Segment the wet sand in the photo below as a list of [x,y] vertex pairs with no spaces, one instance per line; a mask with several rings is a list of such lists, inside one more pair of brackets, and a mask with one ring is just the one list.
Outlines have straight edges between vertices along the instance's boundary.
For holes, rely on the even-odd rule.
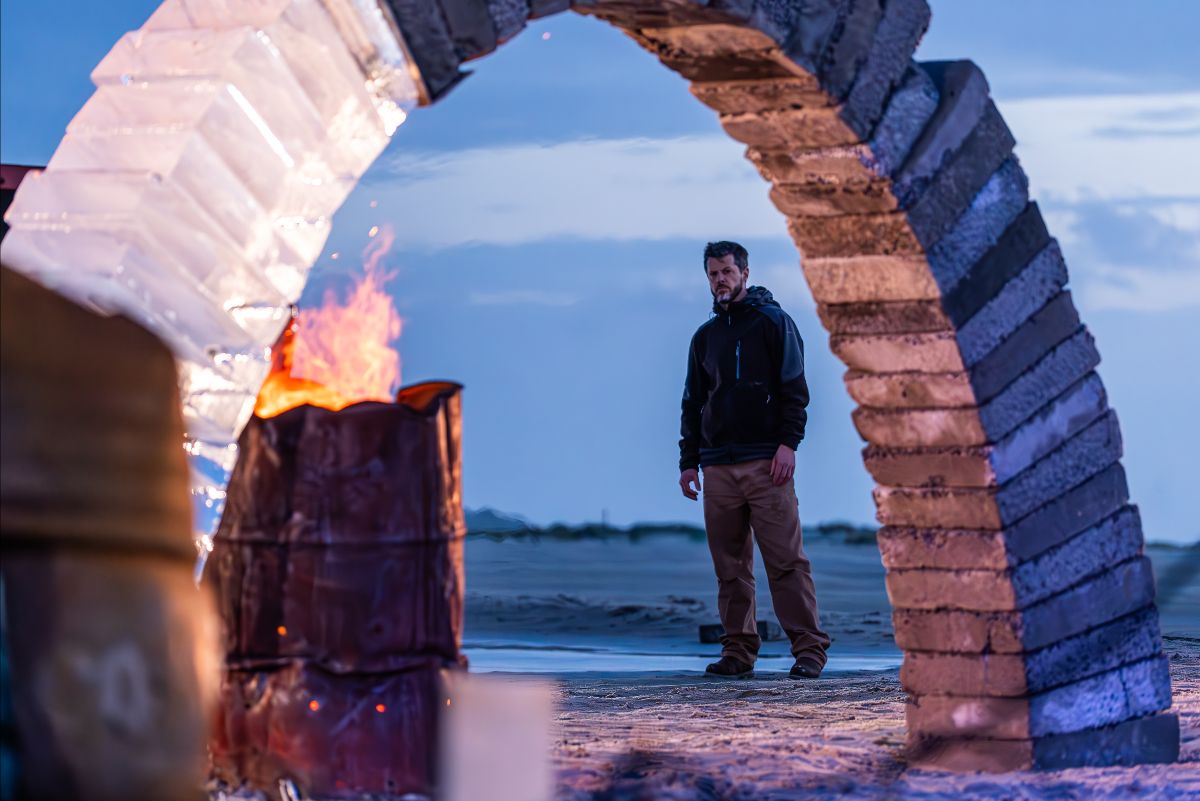
[[[714,578],[704,542],[668,536],[638,541],[472,540],[467,549],[468,588],[465,645],[474,671],[533,675],[556,682],[558,736],[553,756],[558,778],[556,798],[571,801],[860,799],[1200,799],[1200,583],[1195,577],[1196,552],[1148,548],[1158,575],[1164,641],[1170,655],[1175,705],[1184,733],[1179,764],[990,775],[941,773],[908,768],[904,752],[904,694],[898,683],[899,650],[894,645],[880,559],[874,547],[815,541],[808,542],[825,626],[834,639],[827,670],[818,681],[793,682],[784,675],[791,662],[785,641],[765,642],[754,679],[727,680],[705,677],[702,667],[719,653],[719,646],[698,644],[697,625],[716,621]],[[759,619],[773,620],[765,580],[759,580]]]
[[814,799],[1055,799],[1200,799],[1200,641],[1167,639],[1175,696],[1174,712],[1181,717],[1183,746],[1179,764],[1003,774],[957,774],[908,768],[904,754],[904,697],[895,671],[828,674],[813,682],[794,682],[775,672],[743,680],[708,679],[694,674],[626,675],[577,674],[559,678],[559,734],[554,756],[558,777],[557,799],[574,801],[727,800]]

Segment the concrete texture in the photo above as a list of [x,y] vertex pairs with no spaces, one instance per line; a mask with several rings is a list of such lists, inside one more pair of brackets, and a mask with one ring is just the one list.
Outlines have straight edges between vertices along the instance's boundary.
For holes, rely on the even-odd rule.
[[970,382],[978,403],[986,403],[1044,356],[1049,350],[1080,330],[1080,321],[1069,292],[1062,292],[1054,298],[1018,327],[1015,332],[978,362],[972,365],[970,371]]
[[1008,552],[1017,560],[1029,559],[1062,542],[1113,513],[1127,502],[1129,497],[1124,471],[1120,464],[1114,464],[1007,527],[1005,533]]
[[938,291],[922,258],[909,255],[872,254],[838,258],[811,256],[806,260],[805,276],[815,299],[820,303],[835,304],[920,300],[940,300]]
[[872,372],[908,371],[941,373],[962,371],[963,366],[956,338],[952,332],[930,333],[836,335],[830,338],[831,349],[850,369]]
[[929,264],[940,288],[948,293],[960,282],[974,264],[998,242],[1003,233],[1028,202],[1028,182],[1014,156],[1005,161],[983,186],[954,224],[928,251]]
[[997,242],[968,271],[959,287],[946,294],[945,303],[948,313],[957,324],[963,325],[992,298],[1010,280],[1026,266],[1051,240],[1036,203],[1030,203],[1013,220]]
[[825,328],[833,335],[850,334],[917,333],[951,330],[951,325],[936,300],[919,301],[870,302],[835,304],[818,304],[818,313]]
[[843,115],[853,129],[865,135],[874,127],[890,92],[901,81],[911,62],[911,55],[928,26],[931,12],[925,0],[889,0],[864,64],[843,107]]
[[1078,635],[1066,638],[1043,648],[1026,654],[1024,658],[1027,686],[1030,691],[1037,692],[1111,670],[1123,665],[1146,659],[1162,652],[1162,641],[1159,629],[1157,609],[1150,606]]
[[1115,725],[1034,740],[1034,766],[1040,769],[1055,770],[1074,767],[1128,765],[1143,763],[1171,763],[1179,759],[1180,743],[1179,719],[1174,715],[1162,714],[1124,721]]
[[1095,368],[1099,362],[1099,356],[1092,337],[1084,328],[1057,345],[997,395],[978,408],[982,427],[992,439],[999,439],[1010,433],[1039,409],[1050,399],[1057,397],[1069,387]]
[[933,529],[907,528],[887,526],[880,529],[877,536],[884,567],[889,570],[922,568],[963,569],[1005,569],[1011,565],[1005,539],[1005,533],[999,530]]
[[974,399],[969,373],[901,373],[873,374],[850,370],[845,374],[845,381],[849,394],[861,407],[876,408],[949,408],[968,407]]
[[1027,319],[1061,291],[1067,280],[1066,267],[1057,243],[1050,243],[1035,257],[1025,269],[971,317],[969,321],[960,327],[958,337],[964,360],[968,365],[977,363],[1006,338]]

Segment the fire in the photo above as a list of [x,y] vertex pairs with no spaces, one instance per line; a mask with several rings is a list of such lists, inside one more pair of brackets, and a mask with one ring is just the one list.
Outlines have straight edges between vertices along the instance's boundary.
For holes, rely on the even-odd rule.
[[381,263],[395,240],[391,226],[372,227],[371,240],[363,253],[364,271],[345,302],[341,303],[332,291],[327,292],[320,308],[301,310],[295,315],[273,350],[271,371],[258,396],[254,413],[261,417],[270,417],[304,404],[336,410],[364,400],[391,401],[400,383],[400,357],[390,343],[401,335],[402,321],[383,287],[395,274],[383,271]]

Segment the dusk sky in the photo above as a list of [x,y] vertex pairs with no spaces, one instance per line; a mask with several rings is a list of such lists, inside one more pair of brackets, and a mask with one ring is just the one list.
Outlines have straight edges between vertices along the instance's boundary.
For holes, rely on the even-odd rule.
[[[443,377],[464,383],[465,502],[468,507],[491,506],[538,522],[599,520],[604,510],[615,525],[647,520],[701,522],[700,506],[681,497],[677,484],[679,402],[689,336],[707,317],[711,301],[701,269],[701,250],[707,240],[736,239],[751,251],[751,282],[767,286],[795,319],[806,342],[812,405],[796,471],[803,520],[872,523],[871,480],[863,467],[840,364],[830,353],[782,217],[767,201],[767,185],[681,80],[613,28],[575,14],[544,19],[472,67],[476,72],[434,108],[416,110],[337,216],[332,237],[316,267],[304,302],[319,302],[323,288],[346,286],[373,224],[391,223],[398,238],[387,263],[398,275],[389,285],[405,323],[400,348],[404,383]],[[1200,521],[1194,509],[1200,385],[1200,53],[1192,33],[1200,28],[1200,3],[1184,0],[1146,2],[933,0],[933,22],[917,56],[923,60],[970,58],[984,69],[1046,218],[1067,257],[1071,290],[1104,358],[1099,370],[1122,424],[1131,495],[1141,508],[1147,540],[1200,540]],[[44,165],[71,118],[93,90],[87,74],[122,34],[141,25],[158,3],[138,1],[33,3],[6,0],[0,8],[0,160]]]

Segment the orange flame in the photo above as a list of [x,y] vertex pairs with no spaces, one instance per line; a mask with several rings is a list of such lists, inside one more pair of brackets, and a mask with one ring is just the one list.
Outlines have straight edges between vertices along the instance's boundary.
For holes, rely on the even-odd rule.
[[392,401],[400,382],[400,357],[390,344],[401,334],[402,322],[383,286],[396,275],[383,271],[380,264],[395,240],[391,226],[385,225],[371,230],[371,241],[363,252],[364,276],[357,281],[346,302],[341,304],[332,290],[326,293],[321,308],[298,311],[272,352],[272,368],[257,398],[255,413],[260,417],[270,417],[304,404],[336,410],[364,400]]

